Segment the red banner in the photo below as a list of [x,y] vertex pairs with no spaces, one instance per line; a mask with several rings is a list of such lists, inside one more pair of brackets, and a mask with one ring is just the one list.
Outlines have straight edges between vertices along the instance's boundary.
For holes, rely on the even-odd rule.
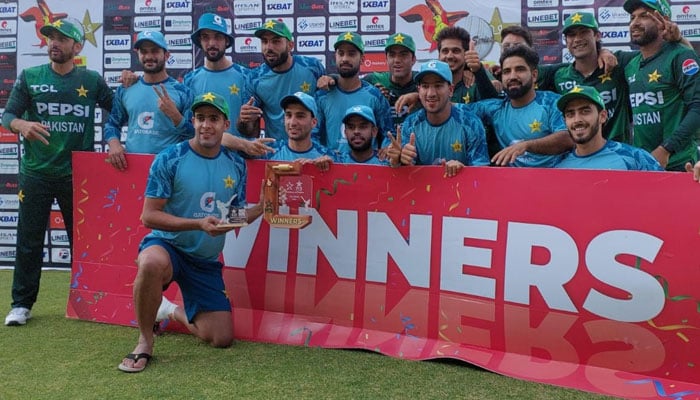
[[[223,256],[225,281],[234,307],[235,337],[246,340],[337,348],[362,348],[405,359],[457,358],[512,377],[630,398],[700,399],[700,330],[700,206],[700,186],[686,174],[603,171],[580,171],[467,167],[455,178],[444,177],[441,167],[388,168],[359,165],[334,165],[329,173],[321,173],[312,166],[304,166],[303,182],[311,181],[313,197],[290,205],[293,212],[312,215],[311,224],[302,230],[272,228],[262,220],[228,234]],[[147,231],[139,221],[150,156],[130,155],[128,173],[119,172],[103,162],[104,154],[75,153],[75,245],[72,280],[67,315],[72,318],[135,326],[132,292],[138,243]],[[265,163],[249,161],[249,203],[257,202]],[[181,303],[176,286],[166,294]]]

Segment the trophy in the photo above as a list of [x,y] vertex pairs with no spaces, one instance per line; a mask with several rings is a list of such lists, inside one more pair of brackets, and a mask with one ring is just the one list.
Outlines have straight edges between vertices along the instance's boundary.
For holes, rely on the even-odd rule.
[[224,228],[235,227],[233,228],[247,226],[247,218],[246,209],[237,207],[233,205],[238,194],[234,194],[229,201],[225,203],[216,199],[216,204],[221,216],[218,227]]
[[[288,211],[292,208],[311,208],[312,186],[310,177],[301,175],[302,166],[298,163],[268,163],[266,165],[264,190],[264,210],[263,217],[269,225],[276,228],[301,229],[307,226],[311,221],[311,215],[295,214],[285,214],[281,212],[280,207]],[[294,177],[293,181],[288,180]]]

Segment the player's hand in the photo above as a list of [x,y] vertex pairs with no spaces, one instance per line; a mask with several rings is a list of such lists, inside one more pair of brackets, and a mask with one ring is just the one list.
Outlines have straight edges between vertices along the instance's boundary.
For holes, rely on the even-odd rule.
[[274,138],[258,138],[251,141],[246,140],[246,144],[243,150],[245,153],[253,157],[259,157],[264,155],[268,153],[272,153],[275,151],[272,147],[268,146],[268,143],[276,142]]
[[685,170],[693,174],[693,180],[697,182],[700,182],[700,161],[693,166],[689,161],[685,165]]
[[415,133],[411,133],[408,143],[402,147],[401,154],[401,163],[407,165],[411,165],[415,164],[415,160],[417,156],[417,152],[415,144],[416,138]]
[[453,160],[445,161],[443,158],[442,163],[442,164],[445,168],[445,176],[449,177],[453,177],[457,175],[462,169],[465,165],[461,162],[457,160]]
[[15,130],[21,134],[25,140],[32,141],[39,141],[45,145],[49,145],[48,139],[51,135],[44,125],[39,122],[35,122],[23,120],[16,120]]
[[112,166],[120,171],[124,171],[128,167],[125,154],[125,150],[123,146],[118,140],[114,139],[109,141],[108,146],[109,146],[108,157],[104,160],[112,165]]
[[182,120],[182,116],[175,103],[169,95],[165,85],[161,83],[160,85],[154,85],[153,88],[156,93],[158,97],[158,109],[162,112],[172,120],[174,125],[177,126]]
[[508,166],[515,162],[518,156],[524,154],[527,150],[527,146],[526,141],[521,141],[505,148],[495,154],[491,161],[494,165],[501,166]]
[[598,66],[604,69],[605,74],[609,74],[618,64],[618,61],[614,54],[608,49],[603,48],[599,51],[598,60]]
[[239,116],[239,122],[246,123],[252,123],[258,121],[261,117],[263,112],[261,108],[254,106],[255,100],[252,96],[247,103],[241,105]]
[[478,53],[476,50],[476,42],[472,39],[470,42],[468,51],[465,54],[465,60],[467,69],[474,73],[478,72],[482,67],[481,61]]
[[220,226],[221,219],[211,216],[207,216],[199,220],[200,224],[200,229],[208,234],[213,237],[221,235],[226,233],[236,228],[235,227],[229,226]]
[[326,172],[329,171],[333,161],[332,160],[328,155],[324,155],[322,156],[317,158],[313,160],[312,161],[315,166],[322,172]]
[[326,90],[330,90],[334,88],[337,82],[336,81],[332,76],[327,75],[323,75],[317,79],[317,84],[316,82],[317,89]]
[[651,152],[651,154],[659,163],[664,170],[667,166],[670,158],[670,152],[668,152],[663,146],[659,146]]
[[128,88],[134,84],[138,81],[138,75],[133,72],[129,70],[122,70],[121,73],[120,77],[118,80],[122,85],[124,88]]
[[402,139],[401,126],[397,126],[397,132],[395,137],[391,132],[387,132],[387,136],[391,143],[386,149],[386,157],[388,158],[389,162],[392,167],[397,167],[401,165]]
[[395,106],[396,113],[401,115],[403,110],[405,106],[409,112],[417,108],[417,105],[421,103],[417,92],[409,93],[400,96],[396,101]]

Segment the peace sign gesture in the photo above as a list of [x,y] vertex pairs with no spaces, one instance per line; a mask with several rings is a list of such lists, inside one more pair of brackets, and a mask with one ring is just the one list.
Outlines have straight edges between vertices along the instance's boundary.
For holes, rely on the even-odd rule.
[[160,111],[170,118],[175,126],[179,125],[183,118],[175,103],[169,95],[167,90],[164,84],[160,83],[159,85],[154,85],[153,88],[156,93],[158,97],[158,107]]
[[391,132],[387,132],[387,135],[391,142],[387,149],[387,153],[386,154],[392,167],[397,167],[401,165],[402,136],[401,135],[401,124],[397,128],[397,133],[395,138]]

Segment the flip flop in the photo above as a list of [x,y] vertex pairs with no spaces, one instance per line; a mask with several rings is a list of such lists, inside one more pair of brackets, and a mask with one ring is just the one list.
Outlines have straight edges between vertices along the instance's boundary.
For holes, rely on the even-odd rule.
[[146,363],[141,367],[131,367],[127,366],[122,363],[118,364],[118,369],[124,372],[135,373],[142,372],[146,368],[152,357],[149,353],[141,353],[137,354],[133,353],[129,353],[125,358],[133,360],[135,365],[140,359],[146,359]]

